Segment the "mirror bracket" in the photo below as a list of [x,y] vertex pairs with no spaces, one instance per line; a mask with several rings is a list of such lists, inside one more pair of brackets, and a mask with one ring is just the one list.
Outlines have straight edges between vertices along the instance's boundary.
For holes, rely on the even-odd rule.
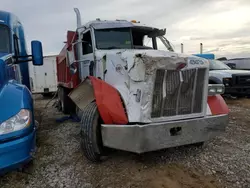
[[70,66],[70,71],[71,75],[73,75],[77,72],[77,68],[73,65],[74,66]]

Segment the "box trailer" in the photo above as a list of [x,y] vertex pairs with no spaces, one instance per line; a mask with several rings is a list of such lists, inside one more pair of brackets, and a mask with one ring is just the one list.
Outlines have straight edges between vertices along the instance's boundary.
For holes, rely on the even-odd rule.
[[233,69],[242,70],[250,70],[250,58],[237,58],[233,59],[223,60],[223,62]]
[[30,76],[30,80],[31,90],[33,94],[40,94],[47,95],[57,91],[57,75],[56,60],[56,56],[54,55],[50,56],[44,56],[44,62],[43,66],[37,67],[30,64],[29,67]]

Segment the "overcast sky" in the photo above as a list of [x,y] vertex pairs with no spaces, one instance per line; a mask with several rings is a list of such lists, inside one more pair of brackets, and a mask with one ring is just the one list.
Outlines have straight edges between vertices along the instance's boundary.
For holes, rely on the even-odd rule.
[[37,39],[43,42],[44,55],[53,54],[58,54],[61,49],[66,38],[66,30],[75,30],[76,26],[76,20],[73,8],[76,7],[80,10],[83,23],[97,18],[106,19],[126,19],[130,20],[134,19],[146,24],[167,29],[166,36],[174,46],[176,52],[180,52],[180,44],[184,43],[184,52],[189,54],[194,53],[199,53],[199,45],[201,41],[204,46],[204,52],[208,52],[215,53],[217,57],[225,56],[230,57],[250,57],[250,0],[156,0],[107,0],[94,0],[90,1],[82,0],[24,0],[20,1],[14,0],[1,0],[1,10],[10,11],[16,14],[22,22],[25,28],[28,47],[30,47],[30,40]]

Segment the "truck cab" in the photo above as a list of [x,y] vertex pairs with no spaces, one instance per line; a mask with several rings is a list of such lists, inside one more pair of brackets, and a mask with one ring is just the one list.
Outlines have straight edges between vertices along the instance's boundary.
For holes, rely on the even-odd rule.
[[[164,36],[167,30],[144,25],[136,21],[118,20],[95,20],[82,25],[79,11],[75,9],[77,17],[77,28],[75,34],[67,39],[67,45],[63,49],[58,58],[64,59],[69,69],[70,74],[78,77],[79,83],[69,83],[72,87],[68,96],[80,110],[81,126],[81,143],[85,156],[92,161],[100,161],[105,152],[105,148],[110,148],[128,151],[136,153],[142,153],[177,146],[204,142],[222,133],[228,122],[228,108],[221,95],[224,90],[224,86],[220,84],[208,84],[209,64],[207,60],[199,57],[175,53],[168,40]],[[158,50],[159,45],[164,46],[165,50]],[[58,71],[65,75],[65,68]]]
[[33,64],[38,66],[43,64],[42,44],[38,41],[31,41],[32,49],[32,55],[28,55],[27,53],[23,27],[18,18],[10,12],[0,11],[0,103],[1,107],[0,114],[0,174],[4,173],[13,169],[19,168],[21,167],[32,159],[32,154],[35,150],[35,137],[36,129],[34,116],[33,101],[30,90],[28,66],[28,61],[33,61]]

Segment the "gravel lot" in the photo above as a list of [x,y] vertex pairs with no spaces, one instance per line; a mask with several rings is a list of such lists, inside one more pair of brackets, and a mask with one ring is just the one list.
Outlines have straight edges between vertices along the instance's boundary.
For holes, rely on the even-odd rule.
[[41,112],[44,111],[44,115],[43,119],[38,131],[37,138],[37,151],[35,161],[27,167],[24,172],[11,172],[0,179],[0,188],[19,188],[68,187],[72,188],[77,187],[108,187],[113,188],[126,187],[183,188],[207,188],[226,187],[233,188],[237,187],[242,188],[250,188],[250,119],[249,115],[250,111],[250,99],[230,100],[226,100],[230,108],[230,122],[225,134],[205,144],[203,148],[199,148],[192,146],[173,148],[157,152],[153,152],[142,155],[137,155],[125,152],[118,151],[111,154],[108,160],[100,164],[93,164],[87,161],[83,156],[80,147],[79,124],[68,121],[63,123],[56,123],[55,119],[63,115],[50,106],[47,110],[43,110],[44,106],[49,101],[44,99],[40,96],[36,96],[35,106],[37,120],[41,121]]

